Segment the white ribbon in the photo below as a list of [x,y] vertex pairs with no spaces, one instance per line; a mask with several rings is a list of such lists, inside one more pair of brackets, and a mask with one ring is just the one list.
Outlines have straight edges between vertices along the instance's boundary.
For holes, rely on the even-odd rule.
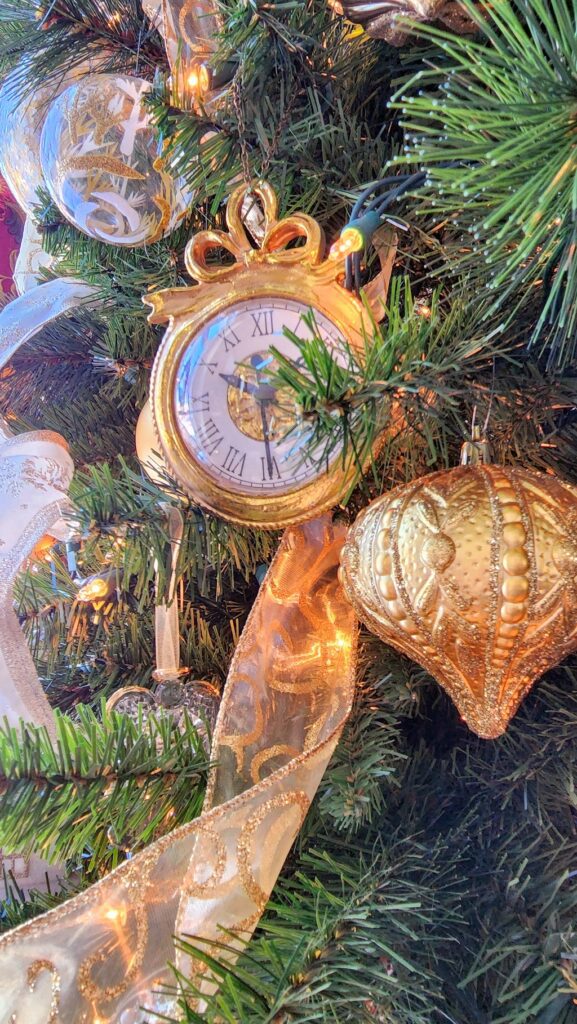
[[[0,426],[0,716],[5,715],[11,724],[17,725],[20,718],[42,725],[54,734],[54,716],[39,680],[23,633],[13,609],[13,583],[20,567],[44,533],[60,536],[67,530],[62,516],[68,505],[66,493],[72,477],[73,465],[63,438],[51,431],[37,431],[12,437],[5,423]],[[83,282],[72,279],[59,279],[40,286],[11,302],[0,311],[0,370],[8,362],[18,348],[51,321],[93,294],[94,289]]]
[[[155,610],[155,632],[156,666],[155,678],[159,681],[170,679],[178,675],[180,664],[179,621],[178,602],[176,598],[177,574],[177,566],[184,525],[181,510],[167,503],[164,507],[167,517],[170,546],[170,578],[166,602],[157,603]],[[158,566],[157,568],[157,594],[158,592]]]
[[80,280],[72,278],[59,278],[46,283],[19,297],[6,305],[0,312],[0,369],[7,363],[18,348],[42,329],[45,325],[94,296],[96,288]]
[[13,279],[18,293],[22,295],[42,282],[42,270],[51,270],[55,263],[55,258],[43,250],[43,239],[32,217],[28,216],[25,223],[23,235],[13,275]]

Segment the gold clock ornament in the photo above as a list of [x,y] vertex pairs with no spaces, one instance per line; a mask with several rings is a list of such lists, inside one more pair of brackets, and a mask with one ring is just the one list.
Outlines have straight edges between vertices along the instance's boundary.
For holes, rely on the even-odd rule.
[[[278,221],[276,195],[269,185],[260,184],[251,189],[241,185],[232,195],[227,205],[227,232],[212,230],[199,233],[189,241],[186,251],[187,270],[199,283],[189,287],[168,289],[147,295],[143,301],[152,306],[151,323],[169,323],[154,364],[151,385],[151,403],[158,448],[170,472],[196,502],[220,516],[239,523],[275,529],[303,521],[337,504],[355,477],[354,458],[334,451],[328,464],[309,450],[306,458],[303,454],[310,428],[301,421],[292,394],[273,385],[271,346],[298,362],[299,347],[284,333],[288,330],[302,339],[314,336],[306,321],[313,315],[315,331],[337,355],[348,345],[363,348],[363,324],[368,328],[366,308],[340,283],[347,253],[346,241],[335,246],[327,259],[323,259],[324,241],[319,223],[301,212]],[[258,248],[253,246],[243,223],[243,203],[251,194],[261,202],[266,230]],[[217,262],[223,251],[227,252],[228,262]],[[297,239],[302,245],[286,248]]]
[[342,554],[341,577],[347,594],[361,619],[382,639],[422,665],[445,688],[470,728],[485,739],[502,734],[535,679],[577,648],[577,490],[555,477],[524,469],[477,464],[434,473],[383,495],[361,513],[350,532]]

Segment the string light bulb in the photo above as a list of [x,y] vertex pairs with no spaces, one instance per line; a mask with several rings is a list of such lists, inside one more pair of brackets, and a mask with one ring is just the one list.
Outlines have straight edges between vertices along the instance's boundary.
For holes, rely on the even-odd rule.
[[109,584],[107,580],[102,577],[95,577],[83,585],[79,590],[77,594],[77,600],[87,603],[92,603],[97,600],[103,598],[108,595]]
[[190,90],[197,96],[202,96],[208,91],[210,84],[210,78],[208,70],[205,64],[194,64],[187,77],[187,84]]
[[432,309],[430,305],[424,300],[417,299],[414,304],[414,310],[415,314],[425,319],[430,319],[432,315]]
[[122,906],[119,907],[113,906],[104,910],[102,915],[104,919],[114,924],[123,925],[126,923],[127,916],[126,907]]
[[346,227],[342,232],[339,239],[331,246],[329,253],[329,258],[334,259],[343,259],[355,252],[362,250],[364,246],[364,240],[360,231],[354,227]]
[[342,231],[340,237],[332,246],[329,253],[329,258],[336,259],[342,259],[365,248],[374,233],[382,223],[380,214],[370,209],[365,215],[349,222]]
[[116,570],[112,569],[108,571],[100,573],[86,579],[77,592],[76,596],[76,600],[81,603],[92,604],[96,610],[102,608],[108,599],[112,597],[117,585],[118,575]]

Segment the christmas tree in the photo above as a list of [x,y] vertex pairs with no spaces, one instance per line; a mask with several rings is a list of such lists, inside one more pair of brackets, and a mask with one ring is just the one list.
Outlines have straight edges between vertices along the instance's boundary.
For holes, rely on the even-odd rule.
[[[13,569],[1,549],[4,610],[0,623],[4,724],[0,729],[0,827],[5,897],[1,902],[0,1003],[11,1021],[88,1021],[389,1022],[393,1024],[569,1024],[577,1019],[575,764],[577,749],[575,630],[577,393],[575,224],[576,186],[577,13],[570,0],[481,0],[328,4],[325,0],[142,5],[140,0],[1,0],[0,164],[27,218],[14,295],[0,312],[0,411],[5,421],[0,482],[12,530],[18,530],[29,465],[61,434],[75,466],[67,491],[51,469],[39,501],[55,487],[63,519]],[[23,631],[52,712],[26,716],[10,698],[7,679],[27,703],[11,654]],[[219,917],[219,899],[238,899],[218,821],[239,831],[238,868],[256,909],[240,926]],[[359,581],[371,530],[354,523],[372,501],[396,489],[387,520],[383,511],[371,609]],[[488,448],[502,480],[487,499],[489,527],[447,473],[482,474]],[[502,679],[515,658],[534,669],[485,732],[469,707],[504,707],[506,687],[481,693],[479,679]],[[401,507],[414,527],[415,597],[410,594],[410,550],[389,557],[387,529]],[[277,733],[243,780],[245,741],[227,734],[240,729]],[[206,389],[194,390],[200,355],[187,356],[190,332],[202,332],[209,313],[218,320],[218,354],[209,327],[202,336]],[[211,929],[181,910],[203,885],[214,885]],[[78,290],[18,341],[17,332],[62,285]],[[330,583],[348,529],[342,578],[363,622],[359,638],[344,594]],[[458,654],[465,709],[440,687]],[[25,885],[15,866],[32,856],[54,866]],[[497,667],[486,637],[500,614],[505,624]],[[294,772],[300,801],[266,790]],[[111,903],[106,881],[114,868],[130,897]],[[273,864],[266,879],[249,865],[260,843]],[[226,414],[249,441],[237,449],[222,426]],[[278,814],[266,837],[258,830],[275,800]],[[310,793],[304,780],[306,757],[319,768]],[[242,350],[242,324],[251,321],[253,349]],[[8,463],[31,431],[22,466]],[[501,537],[513,553],[499,567]],[[258,477],[248,483],[253,445]],[[457,471],[464,442],[469,466]]]

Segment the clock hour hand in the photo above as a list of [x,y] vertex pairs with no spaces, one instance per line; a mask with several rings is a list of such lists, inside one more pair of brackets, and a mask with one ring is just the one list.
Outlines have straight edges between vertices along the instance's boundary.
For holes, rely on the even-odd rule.
[[237,374],[220,373],[219,376],[228,384],[242,391],[245,391],[250,394],[254,394],[257,389],[257,386],[245,380]]

